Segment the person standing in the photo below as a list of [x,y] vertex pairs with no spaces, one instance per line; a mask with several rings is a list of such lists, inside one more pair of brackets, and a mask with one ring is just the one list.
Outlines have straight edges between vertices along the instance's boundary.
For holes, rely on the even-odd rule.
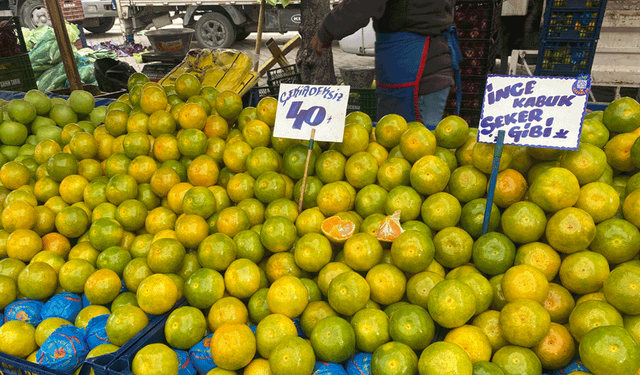
[[454,83],[454,63],[460,58],[455,28],[453,28],[455,0],[343,0],[323,20],[311,42],[312,47],[316,53],[321,54],[330,47],[333,40],[338,40],[352,34],[369,23],[372,18],[376,32],[375,52],[377,109],[378,119],[387,114],[394,113],[402,116],[408,121],[420,121],[429,128],[435,128],[442,117],[449,92]]

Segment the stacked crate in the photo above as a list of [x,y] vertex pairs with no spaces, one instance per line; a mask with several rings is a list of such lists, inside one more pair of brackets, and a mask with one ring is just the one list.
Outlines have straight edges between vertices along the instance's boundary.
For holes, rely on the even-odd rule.
[[267,86],[254,87],[251,92],[249,104],[255,107],[262,98],[267,97],[272,97],[277,98],[281,83],[296,84],[301,84],[301,74],[298,70],[297,65],[293,64],[282,67],[273,69],[267,71]]
[[[81,21],[85,19],[83,8],[81,0],[57,0],[64,19],[67,22],[74,22]],[[45,3],[45,9],[46,7],[46,1]]]
[[535,75],[542,76],[563,76],[574,77],[581,73],[590,73],[596,51],[597,42],[599,37],[606,6],[606,0],[547,0],[543,27],[541,33],[538,56],[536,64]]
[[460,70],[462,85],[451,89],[445,108],[445,116],[455,114],[457,102],[456,95],[456,90],[462,90],[462,99],[460,105],[460,116],[468,122],[470,126],[477,127],[481,112],[486,78],[495,64],[498,42],[502,1],[498,0],[472,1],[468,0],[458,0],[455,7],[454,22],[458,30],[459,44],[463,59],[460,65]]
[[26,91],[36,88],[36,82],[24,39],[22,33],[19,21],[17,17],[14,17],[0,22],[0,90],[9,91]]
[[367,114],[374,122],[377,118],[377,101],[376,92],[375,88],[371,89],[364,89],[350,88],[349,98],[347,108],[347,114],[352,112],[359,111]]

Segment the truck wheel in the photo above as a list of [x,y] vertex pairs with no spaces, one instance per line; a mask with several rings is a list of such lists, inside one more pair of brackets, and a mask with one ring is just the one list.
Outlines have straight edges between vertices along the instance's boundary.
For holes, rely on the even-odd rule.
[[228,48],[236,41],[236,31],[234,26],[230,20],[224,15],[220,13],[213,12],[202,15],[196,23],[195,30],[195,37],[202,48]]
[[98,33],[96,34],[105,33],[112,29],[115,23],[115,18],[100,18],[99,20],[99,24],[98,26],[88,27],[83,27],[87,30],[93,33]]
[[26,0],[20,8],[19,13],[20,21],[23,27],[26,27],[30,29],[34,29],[42,25],[46,25],[51,26],[51,22],[49,18],[48,13],[44,5],[44,1],[40,0]]

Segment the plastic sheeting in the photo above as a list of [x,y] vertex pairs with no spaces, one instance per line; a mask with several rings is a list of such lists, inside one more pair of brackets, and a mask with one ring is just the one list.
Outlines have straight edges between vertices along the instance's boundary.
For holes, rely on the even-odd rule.
[[349,375],[371,375],[371,361],[372,353],[357,353],[349,359],[345,365],[345,368],[348,374]]
[[92,318],[89,322],[86,328],[86,332],[84,335],[84,339],[88,345],[91,350],[99,345],[111,343],[106,332],[106,326],[109,315],[103,314]]
[[178,375],[196,375],[197,373],[191,362],[190,356],[189,356],[188,352],[180,350],[174,349],[178,357],[179,363]]
[[[29,51],[29,55],[34,73],[37,79],[37,84],[39,91],[46,92],[53,90],[68,87],[68,82],[62,61],[58,44],[53,29],[47,26],[41,26],[36,29],[29,32],[26,41],[27,45],[31,47]],[[103,50],[94,51],[90,49],[83,49],[77,52],[74,47],[73,49],[80,77],[84,84],[95,84],[94,63],[97,59],[105,57],[117,58],[117,53],[113,51]],[[78,39],[79,31],[75,25],[66,23],[71,43]]]
[[4,323],[14,320],[18,320],[32,324],[35,328],[42,321],[41,312],[43,306],[43,302],[26,299],[22,299],[13,302],[5,307],[4,312]]
[[51,369],[58,370],[67,373],[71,373],[83,363],[90,349],[83,338],[84,330],[80,328],[70,325],[64,325],[52,333],[45,341],[36,354],[36,359],[37,363]]
[[345,368],[341,364],[325,362],[316,362],[312,375],[347,375]]
[[191,360],[193,367],[197,370],[198,374],[206,375],[212,369],[217,367],[213,361],[210,346],[211,338],[214,336],[211,334],[206,336],[203,340],[194,346],[189,350],[189,356]]
[[257,82],[257,74],[251,71],[253,64],[251,56],[243,52],[229,49],[225,50],[194,49],[188,52],[183,61],[177,66],[159,82],[162,86],[174,85],[178,77],[185,73],[190,73],[197,77],[203,86],[209,86],[214,87],[219,91],[231,90],[242,96]]
[[62,292],[51,297],[43,306],[41,312],[42,320],[53,317],[61,318],[71,322],[74,322],[78,314],[82,309],[82,299],[80,295],[67,292]]

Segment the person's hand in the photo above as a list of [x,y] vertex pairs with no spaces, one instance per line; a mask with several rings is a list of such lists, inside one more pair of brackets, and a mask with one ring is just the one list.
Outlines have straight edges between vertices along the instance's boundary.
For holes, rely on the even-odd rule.
[[324,45],[320,40],[318,36],[318,34],[315,34],[310,43],[310,45],[313,50],[317,55],[322,56],[325,52],[326,48],[327,48],[331,45]]

